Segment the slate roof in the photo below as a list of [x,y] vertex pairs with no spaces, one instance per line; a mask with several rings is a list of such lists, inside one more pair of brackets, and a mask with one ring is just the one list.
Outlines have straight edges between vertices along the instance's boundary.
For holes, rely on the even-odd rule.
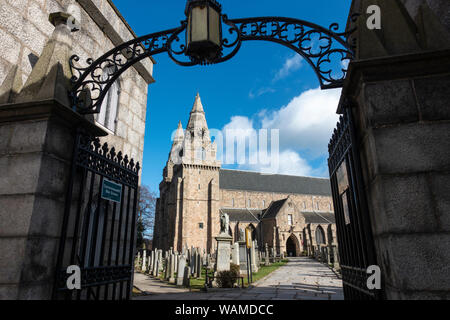
[[311,212],[301,212],[301,213],[305,218],[307,224],[326,224],[335,223],[335,217],[334,213],[327,213],[319,212],[321,213]]
[[[334,213],[325,212],[299,212],[304,216],[306,224],[326,224],[335,223],[335,217]],[[281,209],[288,199],[284,199],[277,201],[273,202],[268,209],[264,211],[263,215],[263,219],[267,219],[274,218],[277,216]]]
[[259,222],[258,217],[263,214],[263,210],[247,209],[227,208],[223,208],[222,207],[221,212],[228,214],[229,216],[230,221],[235,222]]
[[282,175],[268,175],[255,172],[230,170],[221,169],[219,183],[221,189],[236,190],[242,190],[262,192],[269,192],[293,194],[315,195],[326,196],[331,196],[331,188],[329,179],[324,179],[305,177]]
[[264,219],[268,218],[272,218],[276,217],[276,216],[282,207],[288,199],[284,199],[282,200],[276,201],[272,203],[269,207],[264,213],[263,217]]

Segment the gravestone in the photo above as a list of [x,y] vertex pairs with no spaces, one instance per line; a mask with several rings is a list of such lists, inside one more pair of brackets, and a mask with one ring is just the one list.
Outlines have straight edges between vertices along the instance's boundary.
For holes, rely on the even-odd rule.
[[168,281],[170,277],[170,270],[171,266],[170,265],[171,261],[170,260],[170,255],[168,251],[167,257],[165,259],[165,267],[164,280]]
[[149,261],[148,272],[149,273],[151,273],[153,269],[154,259],[154,250],[152,250],[151,253]]
[[183,254],[182,254],[179,259],[177,271],[177,278],[176,285],[178,286],[182,286],[184,285],[184,281],[186,265],[186,256]]
[[217,272],[225,271],[229,271],[230,269],[230,261],[231,249],[232,237],[227,234],[222,234],[215,238],[217,242],[217,254],[215,270],[217,274]]
[[160,277],[159,276],[160,264],[160,260],[156,260],[155,268],[154,271],[153,276],[156,278]]
[[239,243],[235,243],[233,244],[232,253],[232,263],[239,266],[240,265],[239,250]]
[[174,253],[172,253],[170,257],[170,264],[169,283],[174,283],[175,281],[175,265],[176,257]]
[[196,261],[196,278],[200,278],[201,277],[202,269],[202,258],[200,254],[197,254]]
[[189,262],[189,264],[191,275],[194,275],[195,271],[195,261],[196,251],[193,247],[191,250],[191,254]]
[[265,266],[269,266],[270,262],[269,261],[269,250],[267,242],[265,245]]
[[141,271],[145,272],[147,260],[147,255],[146,250],[143,250],[143,256],[142,260]]
[[239,241],[239,254],[240,270],[241,274],[247,274],[247,261],[248,259],[247,254],[247,250],[246,243],[242,241]]
[[159,270],[159,272],[162,272],[164,268],[163,259],[163,251],[161,248],[158,252]]
[[178,269],[178,267],[179,255],[177,251],[174,255],[174,267],[175,273]]
[[259,272],[258,271],[258,269],[255,246],[256,242],[257,241],[253,241],[252,246],[250,249],[251,263],[251,269],[253,273]]
[[190,283],[191,271],[190,267],[187,267],[186,265],[184,274],[183,279],[183,286],[186,287],[190,287]]

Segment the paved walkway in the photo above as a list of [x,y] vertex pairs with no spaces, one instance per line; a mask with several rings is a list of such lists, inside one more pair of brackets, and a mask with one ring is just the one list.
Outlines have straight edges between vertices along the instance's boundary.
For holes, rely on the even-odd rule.
[[182,293],[189,292],[189,289],[178,288],[174,286],[160,280],[141,273],[134,273],[134,281],[133,285],[141,291],[142,291],[144,295],[151,295],[172,294],[178,294]]
[[148,295],[134,298],[137,300],[343,300],[342,281],[338,279],[334,273],[327,267],[315,261],[308,258],[290,258],[288,264],[280,268],[265,278],[255,283],[252,288],[244,289],[223,289],[219,291],[204,293],[186,292],[186,290],[173,288],[164,288],[160,282],[154,283],[144,281],[145,288],[140,286],[140,276],[135,281],[135,286],[144,291],[147,291]]

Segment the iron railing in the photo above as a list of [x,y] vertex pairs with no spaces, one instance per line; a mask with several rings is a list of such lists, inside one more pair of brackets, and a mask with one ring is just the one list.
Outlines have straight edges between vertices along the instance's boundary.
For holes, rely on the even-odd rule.
[[[135,164],[133,160],[116,152],[114,148],[109,149],[106,143],[101,145],[99,139],[79,132],[76,137],[71,174],[66,199],[56,270],[53,299],[104,300],[129,299],[132,286],[136,228],[139,174],[140,168],[139,163]],[[66,271],[69,266],[78,266],[81,270],[81,290],[69,291],[66,283],[69,276]],[[121,192],[117,196],[117,200],[105,197],[105,180],[121,187]]]
[[367,289],[367,283],[368,276],[366,272],[368,267],[377,263],[371,227],[365,195],[355,131],[350,107],[346,105],[329,146],[329,165],[338,239],[338,246],[345,298],[351,300],[365,300],[380,299],[381,291]]

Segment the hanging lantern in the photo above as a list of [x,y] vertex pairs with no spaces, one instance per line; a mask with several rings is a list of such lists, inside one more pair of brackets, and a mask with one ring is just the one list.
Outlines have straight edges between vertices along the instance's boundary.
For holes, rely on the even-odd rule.
[[194,59],[207,62],[212,62],[221,56],[222,50],[221,10],[221,6],[216,0],[188,0],[186,7],[186,14],[188,23],[187,28],[186,43],[187,49],[186,53]]

